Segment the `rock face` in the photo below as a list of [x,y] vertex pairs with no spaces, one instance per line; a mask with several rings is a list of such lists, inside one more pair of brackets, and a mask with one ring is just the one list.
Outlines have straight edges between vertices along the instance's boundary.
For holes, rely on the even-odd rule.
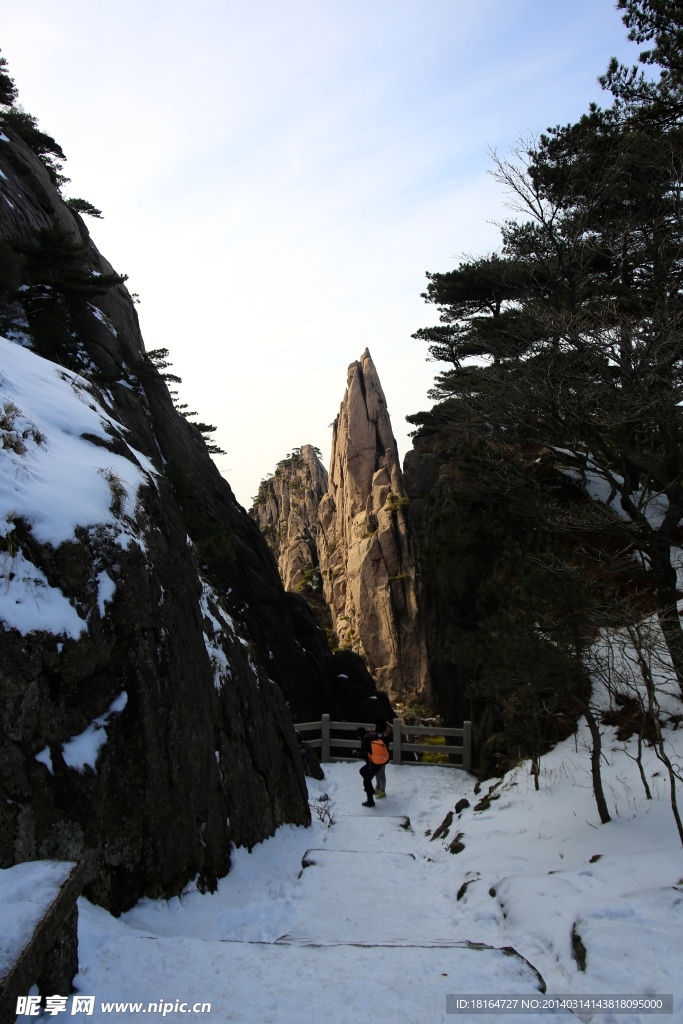
[[287,589],[298,638],[302,646],[327,665],[333,702],[324,709],[334,717],[369,722],[382,716],[389,720],[393,714],[387,695],[378,690],[361,657],[350,649],[330,651],[324,636],[310,613],[312,609],[334,647],[338,647],[329,607],[324,598],[317,543],[320,526],[318,519],[319,503],[327,492],[328,474],[320,459],[319,450],[310,445],[302,445],[278,464],[274,473],[262,482],[250,514],[261,530],[278,564],[280,575]]
[[415,554],[407,516],[408,504],[384,394],[368,349],[349,367],[346,393],[334,425],[328,491],[319,504],[318,552],[325,596],[341,648],[350,648],[365,657],[369,669],[381,689],[394,700],[429,699],[429,677],[426,645],[418,610]]
[[337,652],[354,653],[363,659],[371,675],[356,664],[354,682],[345,684],[348,692],[338,691],[352,675],[338,666],[331,665],[334,690],[345,717],[353,717],[354,686],[366,689],[371,678],[391,700],[430,701],[427,647],[418,607],[416,558],[407,512],[408,503],[384,394],[369,351],[349,367],[346,393],[334,426],[329,477],[312,445],[304,445],[279,463],[274,474],[262,482],[251,513],[271,548],[286,588],[303,594],[322,621]]
[[321,461],[319,451],[307,443],[292,453],[278,464],[274,474],[262,482],[251,513],[275,557],[285,589],[291,591],[311,581],[313,573],[318,569],[317,538],[318,528],[318,507],[328,488],[328,474]]
[[[85,894],[118,913],[142,895],[174,895],[195,875],[208,888],[228,869],[230,843],[253,846],[283,822],[308,823],[310,814],[291,716],[312,719],[333,703],[330,677],[311,614],[285,596],[267,544],[213,465],[200,432],[175,411],[165,382],[145,355],[134,305],[121,282],[84,297],[82,282],[113,272],[91,241],[81,218],[66,207],[36,155],[9,129],[0,142],[0,275],[0,321],[11,340],[4,351],[18,356],[8,374],[0,364],[2,446],[0,453],[0,569],[4,605],[0,605],[0,867],[42,858],[85,861]],[[45,434],[30,426],[30,415],[49,411],[47,401],[21,409],[21,396],[39,380],[77,402],[93,420],[92,430],[58,425],[59,400],[51,406]],[[57,472],[79,518],[57,538],[46,527],[59,520],[62,501],[36,491],[70,443],[85,447],[77,473]],[[72,348],[63,368],[48,360],[51,338],[66,339]],[[76,289],[59,261],[86,261]],[[28,304],[41,291],[52,302],[53,321],[43,321],[40,303]],[[99,498],[100,512],[88,511],[83,480]],[[40,330],[42,358],[30,351]]]

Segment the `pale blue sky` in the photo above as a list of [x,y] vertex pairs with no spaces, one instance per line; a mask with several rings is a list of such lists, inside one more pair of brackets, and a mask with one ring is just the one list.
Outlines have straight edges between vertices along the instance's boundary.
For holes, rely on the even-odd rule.
[[219,429],[215,437],[228,454],[216,460],[242,502],[248,504],[260,480],[293,446],[313,442],[329,455],[330,427],[344,392],[347,365],[369,346],[383,383],[401,453],[410,446],[404,416],[427,406],[426,393],[437,368],[410,334],[435,321],[434,311],[420,300],[425,270],[448,270],[462,253],[481,253],[498,244],[494,222],[506,216],[503,194],[489,174],[488,146],[504,153],[519,137],[577,117],[602,94],[596,81],[612,54],[634,61],[636,53],[610,0],[268,0],[95,4],[83,0],[0,0],[1,43],[25,105],[68,154],[69,194],[84,197],[103,209],[106,220],[88,222],[97,245],[143,300],[138,308],[147,348],[169,347],[185,401]]

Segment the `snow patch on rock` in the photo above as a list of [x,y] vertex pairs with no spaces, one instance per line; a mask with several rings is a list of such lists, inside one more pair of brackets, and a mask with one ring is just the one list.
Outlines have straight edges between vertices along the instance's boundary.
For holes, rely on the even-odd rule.
[[[30,551],[15,539],[17,522],[25,524],[38,544],[56,547],[75,538],[77,528],[105,530],[110,539],[125,549],[133,542],[145,547],[134,519],[139,486],[155,478],[153,466],[143,454],[131,449],[131,460],[92,440],[109,441],[113,431],[125,443],[125,429],[104,410],[83,378],[4,338],[0,340],[0,621],[25,635],[38,630],[77,639],[88,626],[59,588],[50,585],[43,572],[30,560]],[[113,596],[114,584],[106,572],[97,577],[100,615]]]
[[91,722],[83,732],[73,737],[63,745],[63,759],[68,766],[81,772],[85,771],[86,765],[96,771],[96,763],[100,750],[107,741],[106,727],[111,717],[123,711],[128,701],[127,693],[123,691],[112,703],[106,712]]

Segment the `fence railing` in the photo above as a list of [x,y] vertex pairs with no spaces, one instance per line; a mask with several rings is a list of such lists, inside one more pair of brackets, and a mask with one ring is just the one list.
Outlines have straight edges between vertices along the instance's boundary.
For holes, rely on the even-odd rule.
[[[393,755],[392,759],[394,764],[425,764],[434,762],[414,761],[402,761],[403,752],[419,753],[459,755],[462,759],[460,764],[442,762],[443,766],[458,768],[471,772],[471,721],[465,721],[462,728],[414,726],[406,725],[396,718],[392,726],[392,738],[388,746]],[[361,745],[357,736],[351,739],[331,735],[331,730],[346,732],[354,732],[360,727],[371,729],[375,726],[364,722],[348,722],[332,721],[329,714],[322,716],[321,721],[300,723],[295,723],[295,729],[302,734],[308,732],[320,732],[320,737],[309,738],[304,736],[305,742],[312,748],[320,750],[320,759],[322,763],[351,760],[353,757],[331,756],[331,748],[340,749],[357,749]],[[403,739],[403,732],[412,736],[431,736],[460,738],[462,742],[458,745],[434,744],[407,742]]]

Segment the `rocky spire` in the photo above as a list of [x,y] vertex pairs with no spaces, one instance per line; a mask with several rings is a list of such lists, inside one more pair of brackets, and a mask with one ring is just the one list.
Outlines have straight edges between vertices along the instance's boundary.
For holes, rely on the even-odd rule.
[[416,560],[407,517],[408,504],[385,398],[370,352],[366,349],[359,361],[352,363],[348,370],[346,393],[334,425],[328,491],[319,504],[318,552],[324,591],[341,648],[349,647],[365,657],[378,686],[396,700],[427,696],[429,688],[427,649],[418,613],[416,586]]
[[318,450],[307,444],[295,450],[277,465],[275,473],[262,481],[250,513],[257,523],[275,557],[286,590],[296,590],[309,581],[310,573],[318,568],[316,537],[318,529],[318,505],[328,487],[328,474],[320,460]]

